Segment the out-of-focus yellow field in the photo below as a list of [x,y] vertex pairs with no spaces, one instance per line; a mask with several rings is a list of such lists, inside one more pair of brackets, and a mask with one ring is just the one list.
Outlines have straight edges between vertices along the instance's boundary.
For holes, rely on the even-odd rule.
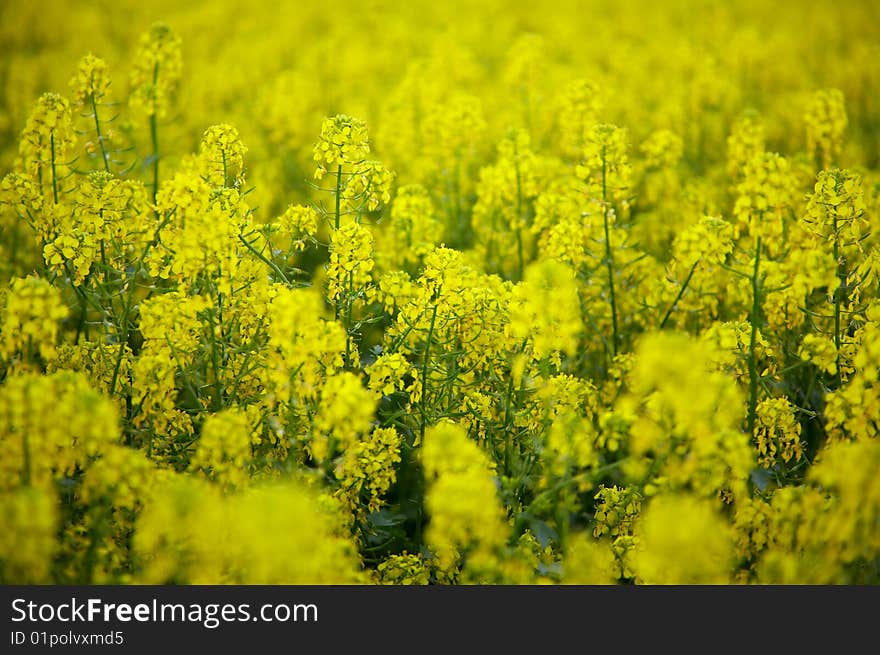
[[880,9],[871,2],[408,2],[6,2],[0,9],[0,547],[0,583],[812,583],[880,583],[880,241]]

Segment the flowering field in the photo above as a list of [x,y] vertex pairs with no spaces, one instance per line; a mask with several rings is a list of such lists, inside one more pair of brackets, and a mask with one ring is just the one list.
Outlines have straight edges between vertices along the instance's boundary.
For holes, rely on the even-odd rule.
[[4,2],[0,20],[0,583],[579,583],[880,583],[880,10],[870,2],[526,1],[450,2]]

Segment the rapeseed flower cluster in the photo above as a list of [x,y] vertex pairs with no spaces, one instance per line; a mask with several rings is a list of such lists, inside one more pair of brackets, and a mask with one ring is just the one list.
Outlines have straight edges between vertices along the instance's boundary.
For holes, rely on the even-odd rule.
[[769,6],[738,0],[707,8],[700,3],[555,2],[552,12],[520,0],[363,6],[343,0],[329,20],[325,3],[182,3],[120,3],[10,4],[0,28],[0,535],[0,583],[129,584],[570,584],[880,583],[880,285],[877,24],[864,3]]

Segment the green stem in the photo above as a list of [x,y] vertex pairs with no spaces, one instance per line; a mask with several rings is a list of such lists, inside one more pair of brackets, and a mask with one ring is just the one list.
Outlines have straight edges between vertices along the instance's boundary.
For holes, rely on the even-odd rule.
[[292,285],[290,281],[281,269],[272,261],[266,257],[255,248],[253,246],[244,236],[240,234],[239,239],[248,250],[260,260],[272,269],[285,284],[289,286]]
[[170,212],[155,231],[153,239],[147,244],[136,265],[132,276],[128,281],[129,285],[123,307],[123,317],[117,328],[122,332],[118,336],[119,346],[109,389],[109,395],[112,396],[115,390],[122,361],[129,334],[129,317],[133,302],[137,273],[152,247],[159,242],[159,235],[161,231],[171,218]]
[[517,190],[517,209],[515,230],[517,246],[518,267],[517,272],[517,279],[521,280],[523,276],[524,265],[523,241],[521,232],[522,212],[522,197],[521,178],[518,155],[514,144],[515,171]]
[[58,190],[57,186],[56,159],[54,133],[53,130],[50,134],[51,167],[53,196],[54,204],[58,204]]
[[609,297],[612,315],[612,356],[616,356],[617,352],[619,337],[618,336],[618,323],[615,288],[614,281],[614,266],[613,257],[610,239],[610,233],[608,215],[609,206],[607,200],[607,168],[605,148],[603,146],[602,155],[602,201],[605,244],[605,259],[609,288]]
[[151,137],[153,152],[153,176],[152,199],[154,206],[156,205],[159,182],[159,166],[158,135],[157,120],[155,114],[150,116],[150,123]]
[[[152,198],[154,206],[156,205],[157,196],[159,185],[159,154],[158,131],[157,118],[155,112],[150,115],[150,122],[151,140],[153,152],[153,179]],[[155,90],[158,81],[159,66],[158,62],[154,65],[153,78],[153,86]]]
[[839,279],[839,287],[833,292],[834,314],[834,340],[836,351],[836,374],[839,388],[842,384],[841,361],[841,354],[840,354],[842,342],[840,325],[841,321],[841,304],[843,296],[846,291],[846,282],[847,276],[845,260],[840,256],[839,239],[839,231],[837,219],[837,214],[833,215],[833,229],[835,237],[833,247],[833,254],[837,267],[837,275]]
[[128,340],[128,328],[129,316],[132,304],[133,296],[134,278],[129,281],[129,289],[124,303],[122,319],[118,329],[122,332],[117,334],[119,345],[109,388],[109,396],[113,395],[116,387],[126,344]]
[[22,444],[23,466],[21,477],[22,486],[26,487],[30,486],[31,478],[31,456],[28,438],[28,433],[26,430],[22,432]]
[[89,543],[84,558],[82,576],[80,583],[87,585],[93,583],[94,572],[97,561],[98,546],[104,540],[106,524],[109,512],[108,508],[102,507],[90,513],[92,521],[88,531],[89,537]]
[[[341,164],[337,166],[335,196],[335,215],[334,226],[336,231],[340,230],[341,218],[341,194],[342,172],[342,166]],[[335,301],[335,319],[338,320],[341,313],[341,300],[338,296]]]
[[695,272],[697,266],[700,260],[698,258],[691,267],[688,274],[679,291],[675,299],[670,306],[664,316],[659,326],[659,329],[663,330],[672,313],[683,296]]
[[505,438],[504,463],[505,472],[510,473],[510,465],[512,445],[511,427],[511,410],[513,397],[514,381],[512,373],[509,379],[506,396],[504,420]]
[[97,140],[101,151],[102,159],[106,172],[111,173],[108,155],[104,143],[104,139],[102,135],[99,120],[96,100],[94,94],[90,94],[90,100],[94,117]]
[[335,228],[337,231],[340,227],[341,221],[341,194],[342,172],[342,165],[340,164],[337,168],[335,196]]
[[[220,373],[221,371],[220,358],[217,346],[217,340],[215,332],[215,325],[213,312],[209,312],[209,328],[211,332],[211,361],[214,372],[214,380],[212,397],[213,411],[218,411],[222,408],[221,382]],[[220,329],[222,333],[222,325]]]
[[346,305],[344,319],[344,324],[346,336],[345,366],[350,368],[351,356],[351,343],[352,339],[351,328],[353,299],[352,301],[353,271],[350,271],[347,277],[347,282],[345,292],[345,301]]
[[751,281],[752,291],[752,305],[750,319],[751,327],[749,351],[749,395],[748,418],[748,432],[750,436],[754,435],[758,394],[758,378],[756,349],[757,343],[758,325],[761,309],[761,294],[759,273],[761,249],[761,237],[757,236],[756,240],[754,264]]
[[426,407],[427,393],[427,381],[430,350],[431,343],[433,336],[438,308],[438,304],[434,303],[433,309],[423,357],[421,376],[421,388],[420,411],[421,418],[420,433],[420,443],[423,443],[427,424],[427,411]]

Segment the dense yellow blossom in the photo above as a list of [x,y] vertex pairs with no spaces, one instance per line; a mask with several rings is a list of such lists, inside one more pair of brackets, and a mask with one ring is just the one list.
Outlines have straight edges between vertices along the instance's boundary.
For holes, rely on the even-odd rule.
[[427,540],[438,560],[440,566],[447,569],[455,565],[458,560],[470,556],[491,556],[494,550],[503,545],[506,535],[503,513],[499,505],[490,465],[486,457],[474,443],[468,440],[464,430],[452,423],[440,423],[426,434],[422,452],[422,460],[428,485],[426,503],[430,519]]
[[0,540],[0,580],[5,584],[16,584],[23,579],[35,584],[49,582],[53,554],[57,547],[56,534],[58,521],[56,500],[50,491],[29,487],[23,487],[17,490],[0,492],[0,514],[4,527]]
[[764,125],[757,113],[753,112],[745,112],[733,125],[731,132],[726,141],[727,155],[727,172],[736,179],[743,175],[746,165],[756,157],[764,152],[766,137]]
[[372,258],[373,250],[373,236],[366,226],[356,223],[348,223],[333,232],[329,248],[330,254],[327,273],[329,298],[335,301],[344,293],[350,293],[369,284],[374,263]]
[[405,381],[404,377],[412,372],[412,366],[403,355],[399,353],[381,354],[373,363],[365,368],[369,379],[369,388],[374,391],[380,392],[384,395],[389,395],[403,388]]
[[848,121],[843,94],[839,89],[825,89],[813,93],[806,108],[804,118],[806,126],[806,137],[808,153],[818,160],[823,168],[828,168],[835,162],[841,149],[843,133],[847,126]]
[[322,177],[329,169],[335,173],[337,167],[361,164],[370,153],[370,145],[366,125],[359,119],[344,115],[337,115],[323,121],[321,128],[320,138],[314,149],[314,159],[318,166],[316,177]]
[[565,558],[563,580],[564,584],[594,585],[615,583],[618,577],[613,555],[607,544],[592,539],[586,534],[581,534],[571,539]]
[[347,499],[352,508],[358,507],[361,501],[361,493],[367,492],[366,508],[368,512],[378,510],[382,503],[381,498],[396,481],[396,464],[400,462],[400,436],[394,428],[377,428],[371,432],[369,436],[348,446],[336,471],[336,475],[340,481],[339,494]]
[[411,266],[419,263],[434,247],[442,242],[444,225],[439,219],[431,198],[426,189],[420,185],[406,185],[398,189],[391,211],[390,221],[382,236],[381,251],[378,256],[387,259],[386,267],[391,268],[398,266]]
[[551,9],[522,0],[431,3],[273,2],[71,2],[4,3],[0,33],[0,536],[0,581],[13,584],[248,583],[518,584],[759,583],[875,584],[880,581],[877,471],[880,436],[880,207],[878,24],[866,3],[711,3],[556,1]]
[[768,399],[761,402],[757,405],[757,416],[756,431],[758,458],[758,464],[769,467],[776,463],[777,459],[787,462],[793,459],[797,461],[802,455],[801,432],[801,425],[797,420],[788,401],[784,399]]
[[2,349],[0,353],[7,362],[7,366],[17,358],[23,359],[25,364],[35,354],[47,361],[55,356],[55,350],[60,321],[68,315],[68,309],[63,303],[59,291],[46,281],[36,277],[13,279],[5,295],[5,301],[2,314]]
[[241,141],[238,131],[235,127],[227,124],[213,126],[207,129],[203,136],[199,151],[200,167],[202,171],[202,175],[212,186],[219,187],[240,186],[243,180],[245,163],[244,159],[247,149]]
[[71,108],[68,100],[56,93],[44,93],[38,100],[28,119],[19,141],[19,153],[23,169],[33,180],[37,180],[41,194],[57,203],[59,198],[60,178],[65,171],[70,158],[74,137]]
[[[576,169],[577,175],[586,182],[588,196],[603,203],[623,203],[628,197],[628,192],[631,185],[631,167],[629,163],[628,152],[629,144],[626,130],[611,124],[598,124],[592,128],[586,139],[583,154],[583,161]],[[602,209],[607,212],[607,208]]]
[[165,118],[177,87],[183,68],[180,37],[165,23],[155,23],[150,29],[142,34],[139,41],[139,48],[135,56],[130,79],[131,94],[130,103],[133,107],[150,116]]
[[327,378],[320,392],[319,409],[315,421],[315,426],[318,432],[312,439],[309,446],[312,456],[319,461],[323,461],[329,456],[334,456],[334,447],[349,449],[357,443],[357,438],[369,431],[375,408],[376,399],[368,390],[363,387],[359,379],[351,373],[345,372]]
[[793,200],[794,182],[788,161],[778,154],[762,152],[746,162],[743,171],[743,180],[737,186],[737,198],[733,210],[739,230],[747,232],[754,237],[761,237],[774,253],[778,251],[782,244],[787,211],[791,209]]
[[242,487],[249,478],[248,464],[251,457],[251,446],[254,439],[250,417],[243,411],[232,408],[208,417],[202,427],[200,437],[190,464],[191,468],[199,471],[208,478],[227,488]]
[[211,488],[191,478],[170,479],[138,519],[134,548],[145,563],[143,582],[203,584],[207,581],[246,584],[342,584],[358,582],[357,560],[351,543],[335,535],[334,521],[318,507],[312,493],[299,484],[291,483],[262,486],[234,496],[224,498]]
[[105,95],[110,85],[110,81],[107,71],[107,63],[102,59],[90,53],[80,60],[76,74],[70,81],[70,86],[73,91],[74,101],[81,105],[93,100],[98,101]]
[[733,531],[709,501],[695,499],[688,496],[658,496],[649,503],[636,528],[638,543],[632,556],[637,579],[644,584],[720,584],[728,582],[734,553]]
[[61,371],[50,375],[27,374],[10,376],[0,388],[0,464],[2,468],[0,490],[5,491],[21,486],[32,486],[50,489],[52,482],[65,476],[73,476],[78,468],[86,467],[91,460],[119,441],[118,415],[115,407],[109,400],[91,388],[83,374]]
[[378,579],[381,584],[406,585],[427,585],[430,580],[430,569],[426,561],[419,555],[407,553],[403,553],[399,555],[392,555],[377,566]]
[[549,261],[533,265],[527,269],[523,283],[515,290],[511,310],[512,317],[511,330],[515,339],[530,340],[533,355],[536,359],[557,358],[561,355],[572,355],[577,347],[580,334],[583,329],[577,290],[572,271],[564,264]]
[[557,117],[559,133],[564,153],[572,157],[580,157],[591,129],[597,123],[604,105],[604,99],[600,89],[592,82],[582,79],[577,79],[570,82],[560,90],[557,101],[559,106]]

